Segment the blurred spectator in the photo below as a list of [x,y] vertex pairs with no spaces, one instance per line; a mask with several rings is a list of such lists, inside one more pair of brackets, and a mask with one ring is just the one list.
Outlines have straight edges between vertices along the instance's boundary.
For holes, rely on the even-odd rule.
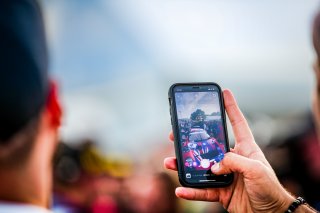
[[151,195],[149,199],[149,203],[150,209],[154,209],[153,213],[154,212],[159,213],[177,213],[178,211],[178,207],[177,198],[174,193],[174,191],[176,187],[176,185],[169,175],[165,173],[159,173],[154,175],[153,179],[153,183],[154,187],[152,188]]
[[162,172],[151,175],[147,173],[140,174],[132,177],[126,181],[123,189],[121,192],[122,202],[126,209],[123,209],[122,212],[143,213],[147,213],[151,212],[156,213],[175,213],[179,212],[178,198],[176,197],[174,192],[177,185],[169,175],[163,172]]
[[46,41],[41,11],[36,1],[30,0],[1,0],[0,6],[0,101],[0,212],[49,212],[52,178],[52,159],[57,143],[58,132],[61,116],[61,110],[57,94],[57,88],[55,84],[50,82],[47,71],[48,67]]
[[91,212],[95,213],[104,212],[119,212],[118,199],[122,183],[122,179],[130,173],[130,167],[128,163],[119,161],[115,162],[108,159],[102,155],[91,141],[85,140],[75,147],[71,147],[64,143],[60,143],[59,147],[56,154],[54,162],[54,204],[53,208],[55,212],[66,212],[70,213]]

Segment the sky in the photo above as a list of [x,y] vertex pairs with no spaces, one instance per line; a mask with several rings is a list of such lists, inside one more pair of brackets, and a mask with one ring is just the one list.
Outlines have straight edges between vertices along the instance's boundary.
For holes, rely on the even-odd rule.
[[233,91],[242,109],[250,113],[265,113],[281,115],[286,113],[310,110],[311,91],[313,87],[312,65],[314,58],[311,40],[311,29],[312,19],[319,6],[319,1],[313,0],[300,1],[276,0],[262,1],[246,0],[242,1],[232,0],[224,1],[212,0],[73,0],[42,0],[50,50],[50,71],[59,84],[65,112],[62,135],[65,140],[72,141],[85,137],[96,138],[105,152],[134,155],[143,147],[156,149],[157,144],[167,140],[167,134],[171,130],[167,92],[172,83],[183,82],[213,81]]
[[205,112],[206,115],[210,115],[214,112],[218,112],[220,111],[219,106],[219,102],[217,94],[212,92],[177,92],[179,93],[175,93],[175,97],[177,110],[178,119],[189,119],[192,113],[199,109]]

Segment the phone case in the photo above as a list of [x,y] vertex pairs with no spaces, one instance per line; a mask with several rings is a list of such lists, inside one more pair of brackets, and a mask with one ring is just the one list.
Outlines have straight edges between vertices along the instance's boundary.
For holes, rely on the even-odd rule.
[[213,85],[219,88],[219,92],[221,108],[221,113],[223,121],[223,126],[225,133],[226,147],[226,151],[229,152],[230,150],[227,130],[226,123],[226,118],[223,98],[222,91],[221,87],[216,83],[212,82],[205,82],[201,83],[176,83],[172,85],[169,89],[168,96],[170,108],[170,112],[171,122],[173,132],[175,140],[174,143],[177,160],[178,173],[179,181],[182,186],[196,188],[212,188],[225,187],[230,185],[233,181],[233,174],[228,174],[224,181],[220,182],[204,183],[191,183],[187,182],[185,178],[183,173],[184,169],[183,159],[180,153],[181,146],[178,140],[179,136],[178,135],[179,130],[178,123],[178,119],[176,114],[176,110],[175,103],[173,96],[174,94],[173,89],[177,86],[190,86]]

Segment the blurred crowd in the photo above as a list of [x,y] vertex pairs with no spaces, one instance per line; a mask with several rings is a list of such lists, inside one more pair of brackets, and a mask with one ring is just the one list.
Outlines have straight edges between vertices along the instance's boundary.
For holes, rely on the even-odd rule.
[[150,153],[149,157],[140,163],[120,158],[115,159],[107,156],[100,152],[94,141],[90,140],[84,140],[73,143],[60,142],[54,159],[53,211],[59,213],[78,213],[87,212],[100,213],[104,212],[117,213],[147,213],[152,212],[157,213],[200,212],[224,212],[222,207],[218,204],[207,204],[203,202],[190,202],[181,200],[175,196],[175,189],[179,184],[176,174],[164,170],[161,164],[162,159],[169,154],[173,155],[173,147],[160,145],[161,148],[154,153]]
[[[205,121],[200,125],[193,125],[203,129],[208,133],[210,137],[216,137],[214,138],[218,140],[218,142],[223,143],[224,139],[224,137],[222,127],[222,121],[220,120],[208,120],[210,121]],[[189,135],[192,125],[192,121],[189,119],[180,119],[179,122],[179,128],[181,132],[181,142],[185,141]]]
[[84,140],[73,146],[67,144],[63,142],[60,143],[54,158],[54,183],[53,210],[59,213],[96,212],[94,213],[103,212],[133,212],[178,212],[178,203],[174,193],[175,188],[177,184],[170,175],[164,172],[148,171],[142,174],[143,168],[135,166],[131,161],[120,159],[112,159],[105,156],[101,153],[92,141],[88,140]]
[[[174,191],[179,184],[176,174],[163,170],[161,163],[163,158],[174,153],[173,147],[162,143],[154,153],[150,153],[142,162],[135,162],[134,160],[109,157],[100,152],[94,141],[84,140],[76,143],[61,142],[54,158],[54,185],[53,208],[56,213],[95,212],[113,212],[144,213],[153,212],[158,213],[173,212],[226,212],[219,204],[185,201],[175,197]],[[311,113],[305,113],[275,117],[265,115],[257,118],[249,115],[252,128],[257,139],[263,137],[262,132],[268,128],[273,128],[273,134],[268,141],[260,143],[269,161],[276,172],[281,182],[290,192],[304,196],[312,205],[319,208],[320,170],[320,153],[314,124]],[[187,128],[191,125],[187,122],[183,122],[179,125]],[[284,126],[288,128],[280,128]]]

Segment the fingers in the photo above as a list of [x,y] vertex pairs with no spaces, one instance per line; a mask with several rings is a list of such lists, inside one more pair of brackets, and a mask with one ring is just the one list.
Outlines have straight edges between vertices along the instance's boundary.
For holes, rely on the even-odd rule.
[[231,123],[236,141],[236,143],[240,143],[244,141],[248,142],[250,141],[254,141],[254,139],[250,129],[246,120],[244,116],[239,108],[235,99],[233,95],[230,90],[224,90],[223,92],[225,108],[226,110]]
[[177,162],[175,157],[167,157],[169,158],[165,158],[164,161],[164,167],[171,170],[177,171]]
[[214,174],[218,175],[227,174],[234,172],[242,174],[245,177],[251,177],[253,173],[258,173],[259,169],[262,169],[264,166],[261,162],[257,160],[253,160],[237,154],[229,152],[230,153],[226,153],[224,159],[218,163],[212,166],[211,170]]
[[189,200],[209,201],[210,201],[214,202],[219,200],[219,196],[218,191],[217,189],[196,189],[192,188],[178,187],[175,192],[177,197]]
[[174,139],[173,132],[171,131],[169,134],[169,138],[173,143]]

